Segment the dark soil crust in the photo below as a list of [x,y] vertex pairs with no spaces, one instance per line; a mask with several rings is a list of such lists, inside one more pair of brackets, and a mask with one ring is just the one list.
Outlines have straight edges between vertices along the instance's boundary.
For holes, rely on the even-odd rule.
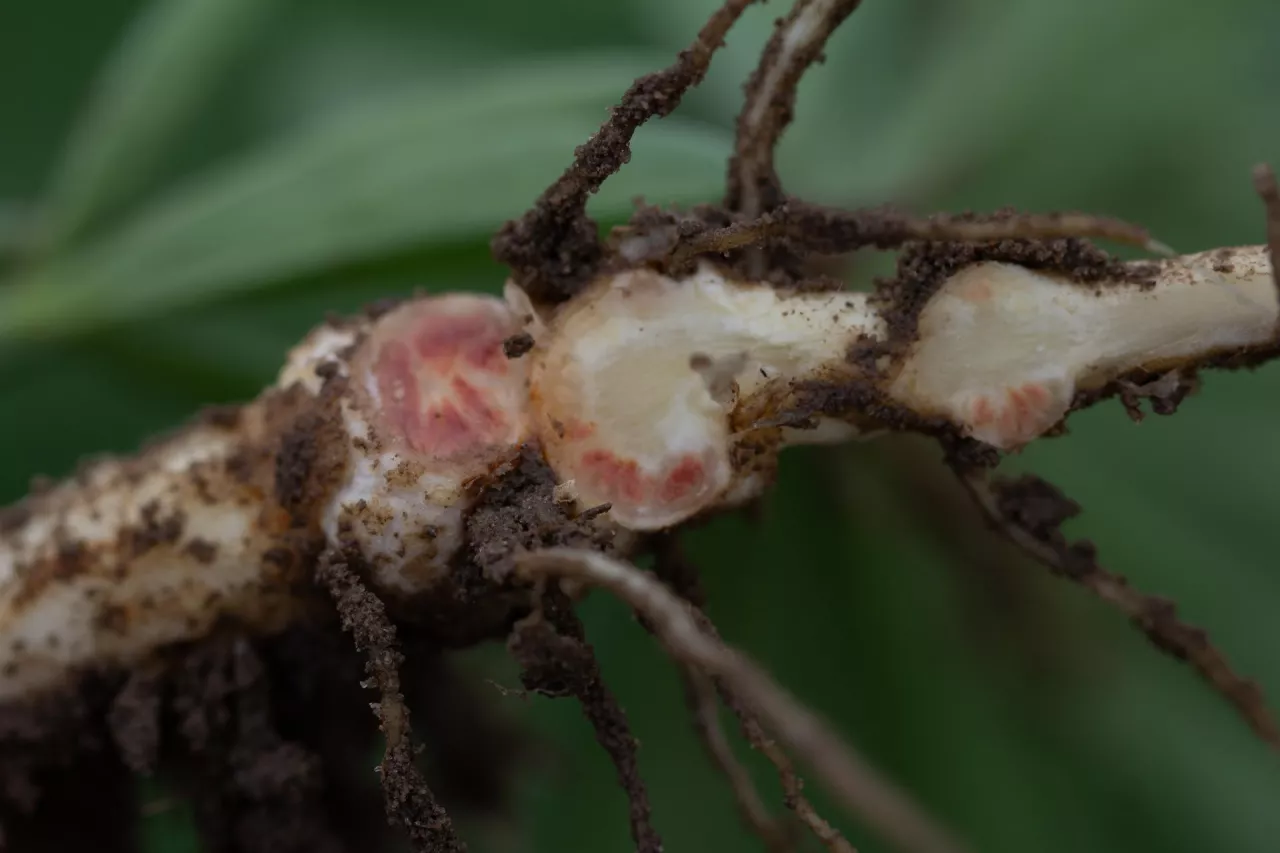
[[[373,772],[378,726],[368,710],[363,658],[332,622],[293,629],[275,638],[250,640],[230,630],[197,645],[171,650],[165,660],[128,674],[84,676],[78,684],[34,702],[0,705],[0,823],[5,851],[136,850],[142,804],[136,797],[135,775],[156,775],[190,804],[204,850],[235,853],[387,850],[397,834],[385,818],[378,778]],[[425,750],[424,775],[455,814],[500,812],[506,808],[510,775],[521,753],[519,736],[498,723],[478,693],[454,672],[435,643],[409,632],[406,644],[412,651],[401,675],[405,692],[420,713]],[[393,785],[412,772],[402,767]]]

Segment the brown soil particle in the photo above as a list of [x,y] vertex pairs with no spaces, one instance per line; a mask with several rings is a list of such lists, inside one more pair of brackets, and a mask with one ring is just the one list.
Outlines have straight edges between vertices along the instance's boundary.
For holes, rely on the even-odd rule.
[[1163,416],[1175,414],[1182,403],[1200,388],[1199,367],[1192,366],[1154,375],[1139,368],[1099,388],[1078,391],[1072,401],[1072,410],[1084,409],[1112,396],[1118,397],[1128,416],[1135,422],[1142,422],[1146,414],[1141,405],[1143,400],[1148,401],[1152,413]]
[[1100,570],[1096,563],[1096,547],[1089,541],[1067,542],[1060,529],[1065,522],[1079,515],[1082,508],[1053,485],[1035,475],[1026,475],[1012,480],[998,480],[991,484],[998,500],[997,507],[1001,518],[1039,541],[1053,547],[1062,557],[1055,570],[1075,580],[1080,580]]
[[525,446],[514,463],[496,472],[466,521],[466,536],[470,558],[489,578],[502,579],[510,567],[510,556],[518,551],[557,546],[586,548],[609,551],[613,539],[608,527],[594,523],[591,512],[575,515],[570,506],[556,502],[554,495],[556,476],[543,459],[537,446]]
[[533,336],[527,332],[521,332],[506,339],[503,343],[503,351],[505,356],[509,359],[518,359],[532,350],[535,344]]
[[282,438],[276,464],[275,483],[277,501],[286,508],[297,507],[303,503],[307,483],[311,476],[318,454],[318,450],[315,435],[321,425],[321,419],[313,413],[302,416]]
[[161,711],[165,688],[163,671],[153,667],[141,667],[132,672],[112,701],[107,717],[109,731],[122,760],[129,769],[138,774],[151,774],[157,766],[161,743]]
[[218,548],[216,544],[199,537],[195,537],[185,547],[185,551],[198,561],[206,565],[211,563],[217,558]]
[[714,52],[721,46],[728,30],[754,0],[726,0],[673,65],[662,71],[641,77],[629,88],[598,132],[576,150],[573,163],[537,200],[534,207],[517,220],[506,223],[490,244],[494,257],[509,268],[534,301],[552,303],[567,300],[596,274],[603,253],[597,224],[586,215],[587,200],[630,159],[630,142],[637,129],[651,118],[669,115],[680,103],[684,94],[703,79]]
[[406,830],[413,850],[423,853],[455,853],[467,849],[457,835],[448,815],[432,794],[416,765],[408,710],[401,692],[399,669],[404,660],[396,645],[396,629],[387,616],[384,605],[369,591],[339,554],[329,553],[321,557],[317,571],[317,580],[333,597],[344,631],[352,634],[357,648],[368,655],[366,671],[381,696],[376,712],[386,743],[386,751],[379,769],[387,816],[390,821]]
[[141,507],[141,523],[138,527],[126,531],[133,557],[138,557],[157,547],[174,543],[181,537],[186,520],[185,515],[180,511],[175,511],[166,517],[160,518],[160,506],[155,500]]
[[897,403],[881,389],[877,374],[876,359],[882,353],[878,341],[855,345],[848,357],[850,361],[859,364],[865,376],[850,380],[799,382],[792,389],[794,402],[791,414],[800,424],[820,415],[843,419],[854,418],[857,424],[866,428],[918,433],[936,439],[953,467],[966,471],[991,468],[999,463],[1000,453],[989,445],[963,435],[954,423],[941,416],[924,417]]
[[347,438],[337,402],[345,384],[339,377],[331,377],[323,387],[320,398],[310,407],[282,426],[280,443],[276,454],[274,480],[275,496],[280,505],[290,512],[295,527],[306,528],[316,526],[321,507],[343,478],[347,465]]
[[630,828],[638,853],[662,853],[662,841],[651,821],[651,809],[646,787],[638,768],[638,744],[631,732],[624,712],[613,693],[604,684],[594,652],[585,639],[584,630],[567,597],[557,589],[548,589],[543,599],[543,610],[517,627],[509,641],[510,650],[522,669],[522,682],[526,689],[550,696],[571,696],[577,699],[599,742],[613,761],[630,806]]
[[[640,242],[634,236],[646,233],[639,220],[633,220],[631,245],[652,245],[652,253],[641,260],[663,266],[674,276],[687,274],[699,256],[711,257],[745,280],[765,280],[788,288],[839,290],[844,284],[828,276],[815,275],[814,255],[831,258],[867,248],[886,250],[919,245],[928,247],[935,263],[959,246],[977,247],[992,257],[955,258],[945,274],[934,276],[939,282],[965,264],[983,260],[1005,260],[1061,272],[1082,283],[1095,283],[1101,276],[1128,281],[1146,281],[1142,266],[1122,265],[1083,241],[1095,238],[1148,247],[1151,235],[1144,229],[1117,219],[1070,212],[1036,214],[1004,209],[989,214],[967,213],[916,217],[886,206],[847,211],[789,199],[751,219],[701,209],[697,216],[671,217],[665,224],[651,213],[642,218],[656,235]],[[921,270],[916,270],[911,281],[922,284]],[[768,263],[761,269],[755,261],[762,256]]]
[[242,408],[237,405],[214,405],[207,407],[201,411],[196,420],[197,423],[202,423],[222,429],[229,430],[234,430],[241,424]]

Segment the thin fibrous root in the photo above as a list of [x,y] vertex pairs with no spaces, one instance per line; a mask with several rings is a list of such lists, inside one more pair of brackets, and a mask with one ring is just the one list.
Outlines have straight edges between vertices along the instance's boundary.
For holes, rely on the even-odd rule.
[[831,853],[856,853],[855,849],[833,825],[821,816],[808,798],[803,794],[804,782],[796,771],[789,755],[765,730],[748,705],[721,680],[717,685],[721,699],[737,718],[743,733],[752,748],[762,753],[776,769],[783,791],[784,803],[827,849]]
[[366,588],[356,573],[339,554],[326,551],[317,562],[316,579],[332,596],[344,629],[352,634],[357,648],[370,657],[366,669],[382,698],[375,707],[387,747],[379,771],[388,820],[405,828],[415,853],[464,853],[466,846],[458,837],[448,814],[436,800],[416,766],[408,710],[401,692],[399,669],[404,657],[397,649],[396,630],[386,613],[383,603]]
[[[722,702],[734,715],[750,747],[763,755],[775,766],[784,795],[784,803],[831,853],[857,853],[841,833],[821,816],[803,792],[803,783],[785,750],[766,734],[753,712],[721,679],[711,679],[710,683]],[[655,574],[689,605],[700,629],[719,640],[718,631],[703,609],[705,601],[697,568],[682,554],[677,538],[670,534],[659,538],[656,548]],[[694,713],[705,714],[704,698],[691,696],[698,703]],[[639,621],[648,631],[653,632],[653,623],[642,616]],[[689,680],[700,677],[698,673],[689,673]],[[753,824],[751,815],[744,813],[744,819]],[[740,799],[740,806],[745,809],[747,804]],[[714,750],[714,744],[708,744],[708,748]]]
[[549,696],[574,696],[594,730],[597,740],[610,756],[629,803],[631,832],[638,853],[663,853],[663,842],[652,822],[648,792],[639,770],[638,745],[622,708],[603,680],[593,649],[586,641],[582,624],[573,612],[569,598],[556,588],[545,589],[541,600],[542,608],[517,625],[510,640],[510,649],[522,669],[522,681],[526,689]]
[[[784,804],[832,853],[857,853],[841,833],[821,816],[803,793],[803,780],[796,774],[790,758],[782,748],[766,734],[753,713],[720,679],[707,679],[699,673],[688,672],[686,679],[699,730],[715,760],[736,790],[740,784],[734,777],[737,771],[726,768],[726,760],[736,762],[731,753],[723,758],[714,754],[721,748],[709,740],[720,736],[718,730],[709,734],[703,732],[704,718],[718,724],[714,711],[716,695],[734,715],[745,738],[752,749],[763,754],[775,766],[783,792]],[[719,638],[718,630],[704,611],[705,597],[697,567],[685,557],[675,536],[669,534],[658,538],[655,548],[654,574],[690,605],[700,628],[711,636]],[[769,838],[758,828],[755,807],[751,804],[755,789],[745,789],[737,794],[744,820],[770,844]],[[782,843],[790,844],[792,839],[777,822],[765,815],[769,826],[777,827]],[[642,616],[639,622],[652,633],[654,624]],[[704,693],[708,686],[714,691],[710,697]]]
[[630,142],[637,129],[651,118],[668,116],[680,103],[685,93],[703,80],[715,51],[723,44],[726,34],[753,0],[726,0],[699,32],[692,44],[665,70],[641,77],[630,87],[597,133],[576,150],[573,162],[520,219],[507,222],[491,242],[494,257],[512,269],[514,277],[535,301],[554,302],[564,301],[595,275],[602,253],[597,226],[585,213],[588,198],[630,159]]
[[902,850],[917,853],[959,853],[965,849],[901,792],[844,743],[822,720],[782,689],[758,666],[701,629],[691,607],[654,578],[631,565],[589,550],[553,548],[517,556],[516,571],[530,582],[547,577],[563,577],[606,588],[652,622],[653,631],[681,664],[724,682],[760,715],[783,742],[806,760],[847,808]]
[[1156,647],[1187,663],[1231,705],[1257,735],[1274,749],[1280,750],[1280,730],[1257,683],[1236,673],[1221,651],[1213,645],[1205,631],[1181,621],[1172,602],[1134,590],[1125,578],[1111,573],[1098,563],[1095,546],[1089,541],[1069,541],[1060,528],[1065,521],[1079,514],[1081,507],[1044,480],[1028,474],[1015,480],[991,479],[985,470],[960,471],[961,480],[996,529],[1027,553],[1058,575],[1081,585],[1098,598],[1125,614]]
[[685,681],[697,732],[713,761],[729,782],[743,820],[754,833],[761,838],[769,850],[780,853],[794,849],[784,827],[770,815],[755,788],[749,773],[736,757],[720,726],[716,693],[713,681],[701,673],[689,672]]
[[1155,254],[1172,255],[1172,250],[1140,227],[1118,219],[1074,212],[1035,214],[999,212],[988,215],[912,217],[887,208],[842,211],[792,201],[751,221],[741,222],[691,235],[674,247],[670,262],[677,267],[700,255],[721,254],[748,247],[782,243],[825,254],[839,254],[869,247],[892,249],[911,241],[987,242],[1011,239],[1046,240],[1069,238],[1100,239],[1135,246]]
[[729,209],[754,217],[782,203],[783,195],[774,164],[774,153],[778,142],[794,115],[796,90],[802,76],[811,65],[820,59],[825,43],[840,23],[860,5],[861,0],[797,0],[790,13],[779,22],[745,88],[745,101],[737,119],[735,149],[729,165],[726,205]]

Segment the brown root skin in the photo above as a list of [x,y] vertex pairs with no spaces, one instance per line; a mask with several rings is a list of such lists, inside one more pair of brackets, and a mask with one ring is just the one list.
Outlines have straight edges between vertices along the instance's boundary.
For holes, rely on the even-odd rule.
[[630,159],[630,142],[637,129],[651,118],[669,115],[679,104],[686,92],[702,82],[714,53],[722,46],[726,34],[753,0],[726,0],[699,32],[694,41],[668,69],[638,79],[624,95],[600,130],[575,152],[574,161],[557,182],[551,185],[522,218],[506,223],[490,244],[495,258],[510,268],[514,276],[536,302],[548,304],[567,300],[599,272],[603,254],[597,226],[584,212],[589,197]]
[[958,466],[956,471],[995,529],[1054,573],[1077,584],[1122,613],[1159,649],[1189,664],[1217,692],[1228,701],[1256,734],[1271,747],[1280,752],[1280,729],[1257,683],[1236,673],[1223,653],[1213,645],[1205,631],[1180,620],[1173,602],[1134,590],[1124,577],[1110,573],[1098,563],[1095,546],[1089,541],[1069,541],[1061,531],[1061,524],[1080,513],[1081,507],[1047,482],[1029,474],[1016,480],[990,479],[986,472]]
[[1266,219],[1266,239],[1278,296],[1280,299],[1280,190],[1274,170],[1269,164],[1259,164],[1254,171],[1254,181],[1255,189],[1263,205]]

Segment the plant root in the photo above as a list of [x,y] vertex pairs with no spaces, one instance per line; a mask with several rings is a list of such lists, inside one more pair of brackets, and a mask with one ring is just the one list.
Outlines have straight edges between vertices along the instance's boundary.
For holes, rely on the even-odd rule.
[[1017,240],[1100,239],[1137,247],[1156,254],[1171,255],[1169,247],[1151,237],[1146,229],[1118,219],[1075,212],[1058,212],[1038,214],[1004,210],[986,214],[939,214],[927,217],[910,216],[888,207],[869,208],[847,211],[788,200],[776,209],[751,220],[686,234],[670,251],[670,264],[681,269],[698,255],[721,255],[756,246],[782,246],[798,256],[808,253],[843,254],[865,248],[894,249],[913,241],[979,243]]
[[530,581],[555,577],[570,578],[595,586],[603,586],[649,620],[668,652],[685,667],[723,681],[785,742],[809,763],[847,808],[904,851],[915,853],[961,853],[965,848],[947,834],[913,802],[866,763],[819,718],[773,682],[763,670],[703,630],[689,605],[652,577],[630,565],[589,550],[548,549],[519,556],[516,560],[516,572]]
[[266,853],[270,851],[340,853],[346,849],[322,804],[324,780],[320,757],[303,745],[280,735],[272,706],[271,684],[264,661],[245,636],[218,636],[187,652],[171,673],[172,707],[177,716],[177,732],[188,756],[182,782],[195,810],[195,823],[205,849],[229,853]]
[[1069,541],[1060,528],[1063,523],[1079,514],[1081,507],[1044,480],[1029,474],[1015,480],[991,479],[986,471],[958,469],[962,481],[993,527],[1055,574],[1082,586],[1095,596],[1123,613],[1157,648],[1189,664],[1218,693],[1229,702],[1260,739],[1280,752],[1280,730],[1257,683],[1236,673],[1222,652],[1213,645],[1205,631],[1180,620],[1173,601],[1137,592],[1124,578],[1108,571],[1098,563],[1095,546],[1089,541]]
[[[821,816],[803,792],[804,782],[796,772],[790,757],[778,743],[767,735],[755,715],[741,698],[730,689],[722,679],[711,678],[711,685],[721,701],[737,719],[743,735],[752,749],[763,754],[776,770],[783,792],[784,805],[796,816],[831,853],[857,853],[840,832]],[[656,559],[654,573],[691,607],[691,614],[703,631],[719,640],[719,634],[714,624],[704,611],[705,599],[698,570],[681,552],[678,539],[674,534],[665,534],[655,545]],[[744,819],[754,830],[755,824],[747,797],[739,793],[739,803]],[[705,697],[691,694],[690,698],[695,704],[695,715],[706,715]],[[695,688],[695,681],[704,677],[688,670],[685,680],[691,691]],[[653,622],[641,615],[638,620],[650,633],[654,632]],[[733,786],[738,787],[730,771],[722,767]],[[719,766],[723,760],[713,755]],[[707,747],[713,751],[717,748],[709,743]],[[701,728],[702,722],[694,718]]]
[[745,99],[736,124],[735,150],[729,165],[725,207],[753,218],[783,203],[784,196],[774,163],[775,150],[783,133],[794,117],[796,90],[803,75],[812,64],[820,60],[826,42],[836,29],[860,4],[861,0],[799,0],[788,15],[779,21],[745,87]]
[[638,767],[638,745],[622,708],[604,682],[593,650],[586,640],[582,624],[574,612],[567,596],[553,587],[548,587],[542,597],[541,608],[517,625],[509,641],[510,652],[522,668],[521,678],[526,689],[553,697],[571,696],[576,699],[594,731],[598,741],[611,758],[629,803],[631,833],[638,853],[661,853],[664,844],[652,823],[648,792]]
[[396,646],[396,630],[386,613],[383,603],[368,590],[340,554],[329,552],[319,558],[316,579],[333,597],[344,630],[352,634],[357,648],[368,655],[367,671],[370,676],[369,686],[375,686],[382,695],[375,711],[385,738],[386,750],[379,769],[388,820],[406,830],[416,853],[461,853],[467,848],[457,835],[450,818],[431,792],[416,765],[408,709],[401,694],[399,668],[404,659]]
[[680,103],[685,93],[703,80],[715,51],[723,44],[726,34],[753,0],[727,0],[698,33],[693,43],[665,70],[641,77],[629,88],[599,131],[575,151],[574,161],[521,218],[506,223],[490,243],[494,258],[510,268],[514,277],[535,302],[560,302],[569,298],[596,274],[603,255],[597,224],[586,215],[587,199],[630,159],[630,142],[637,129],[651,118],[668,116]]
[[[803,793],[804,781],[796,771],[790,756],[765,730],[747,703],[720,679],[716,685],[721,700],[738,719],[741,730],[751,747],[765,756],[775,769],[782,787],[784,803],[821,843],[831,853],[856,853],[855,848],[844,837],[841,832],[822,816]],[[705,620],[704,627],[710,631],[710,620]]]

